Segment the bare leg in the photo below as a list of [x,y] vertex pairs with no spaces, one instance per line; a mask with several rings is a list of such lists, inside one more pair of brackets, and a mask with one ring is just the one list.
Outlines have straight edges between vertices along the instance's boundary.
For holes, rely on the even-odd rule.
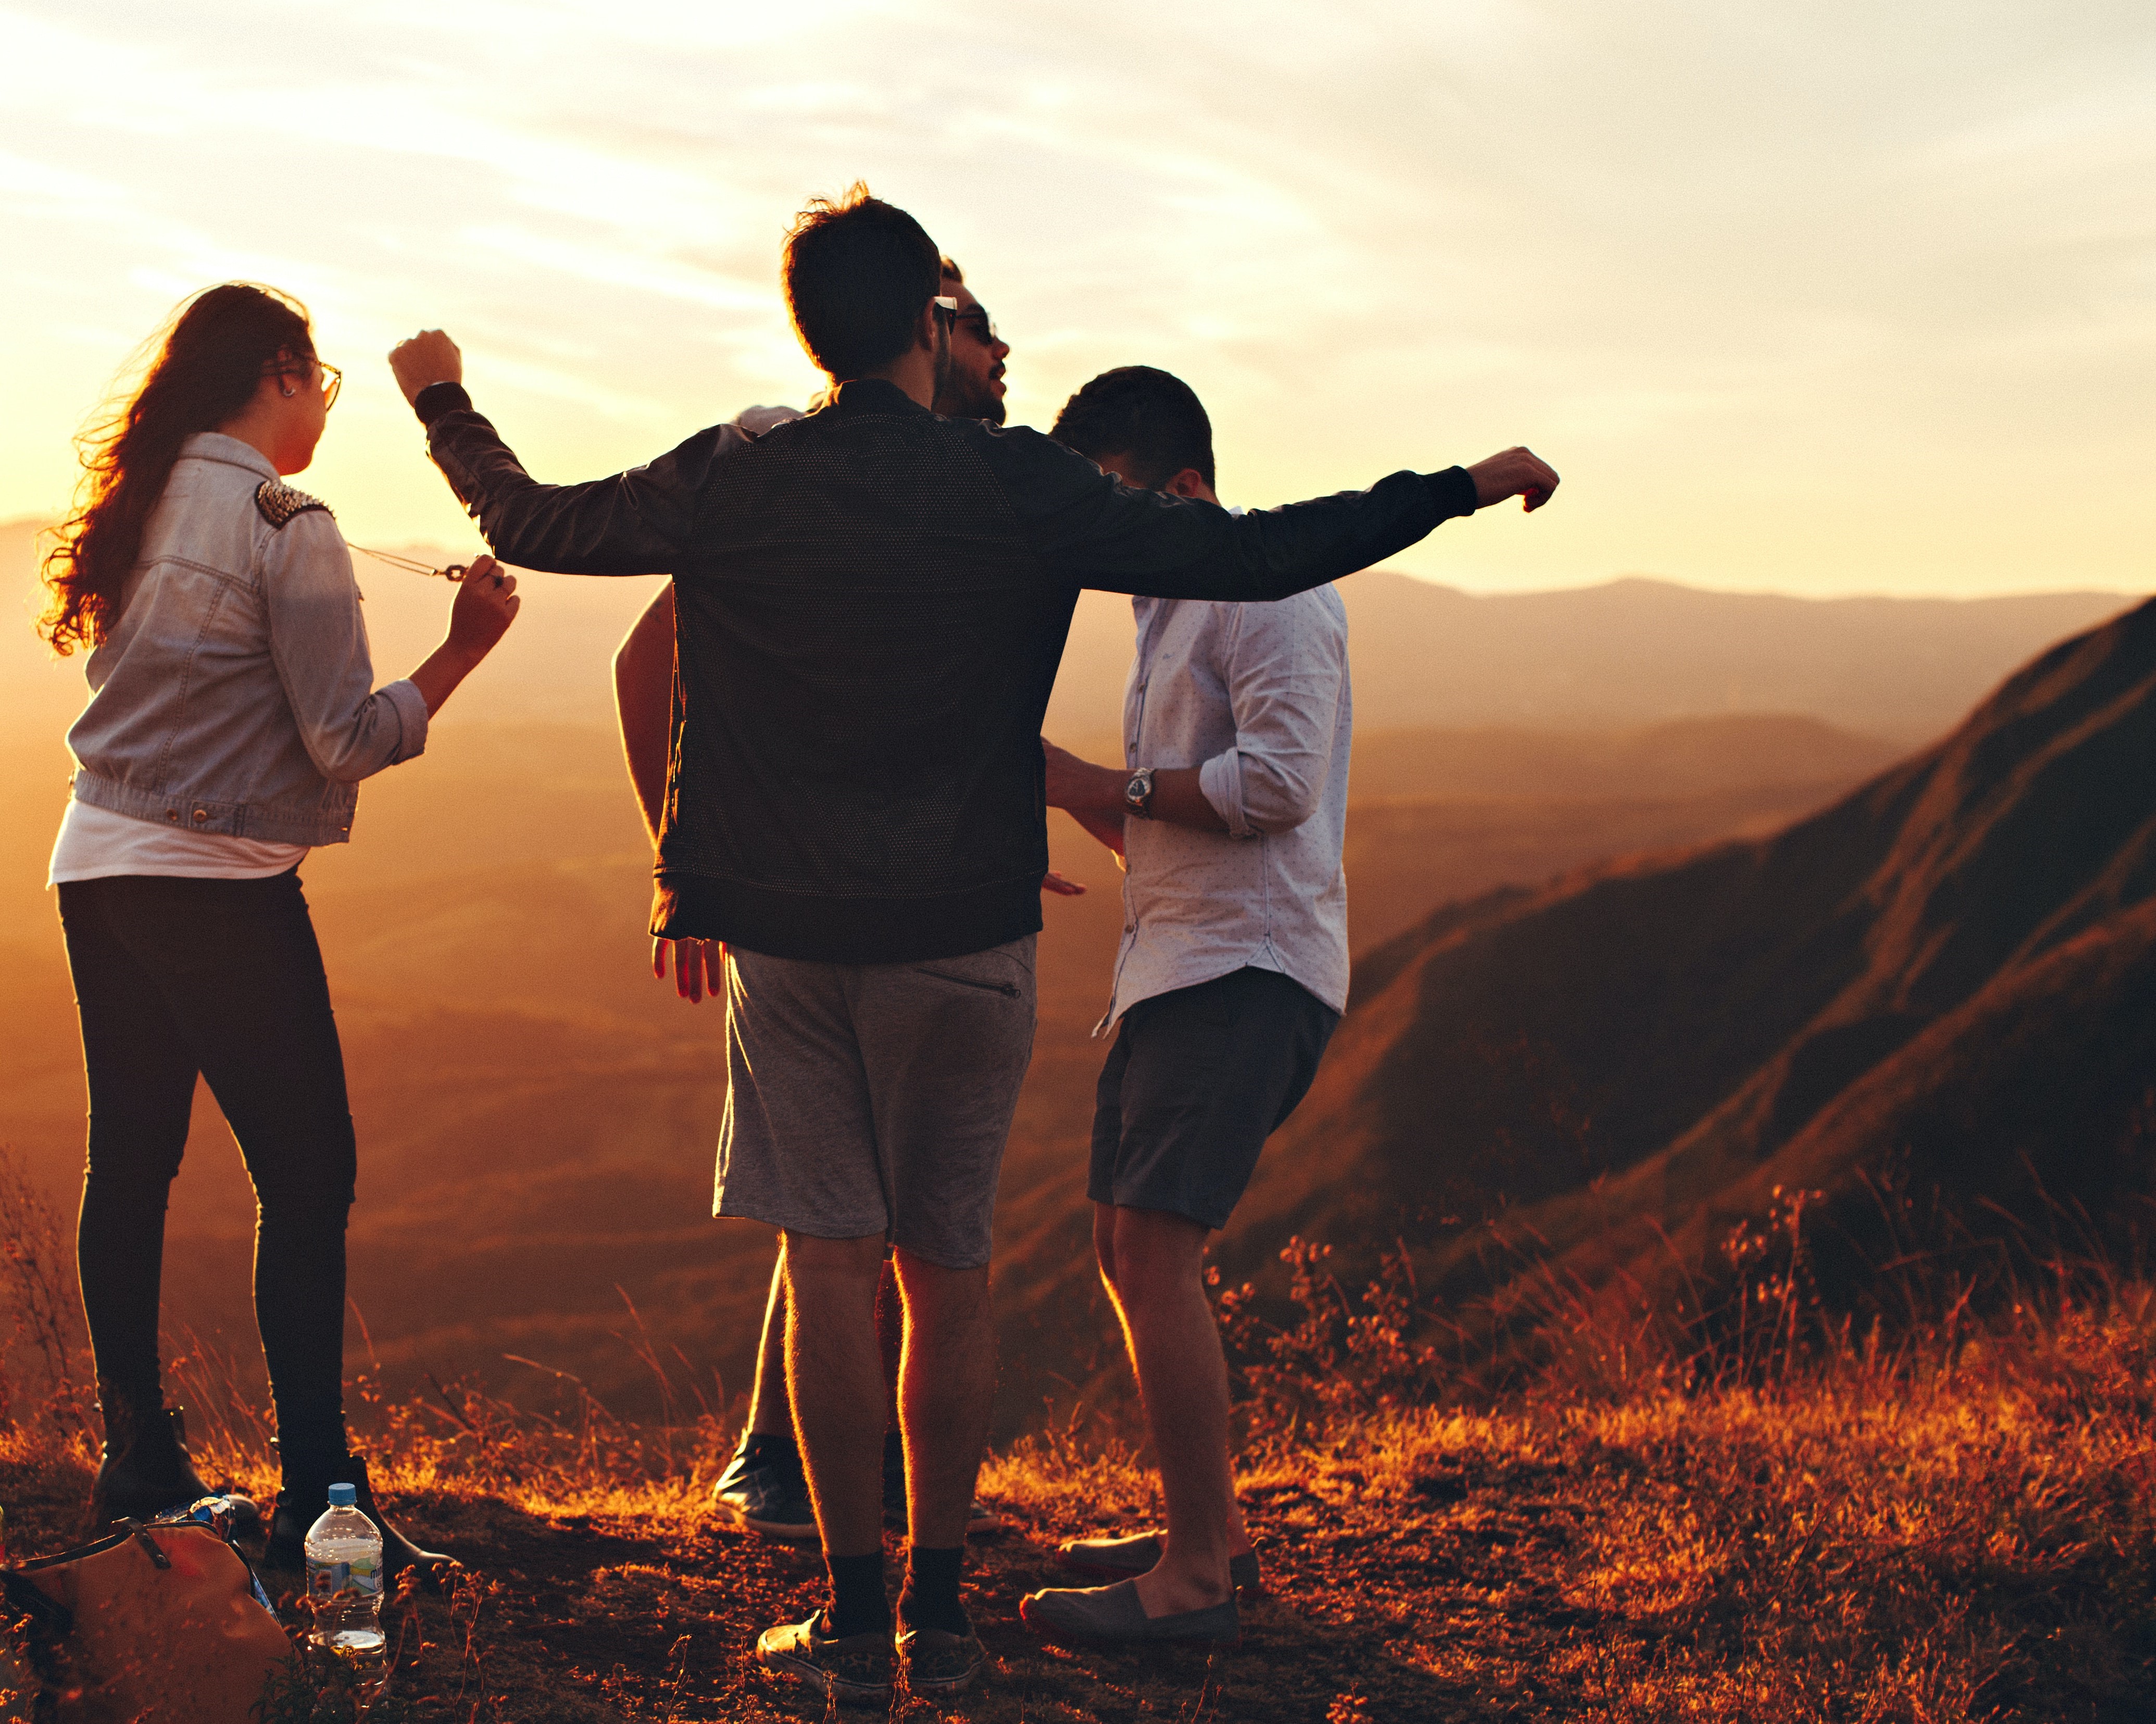
[[996,1376],[995,1341],[988,1267],[960,1270],[940,1267],[901,1249],[894,1255],[905,1308],[905,1338],[900,1378],[900,1405],[906,1460],[911,1542],[926,1549],[962,1547],[992,1411]]
[[888,1431],[899,1431],[898,1393],[905,1322],[904,1305],[898,1282],[894,1260],[886,1260],[877,1290],[876,1317],[888,1397]]
[[1226,1369],[1216,1321],[1202,1280],[1206,1228],[1168,1212],[1096,1204],[1096,1241],[1103,1275],[1123,1325],[1167,1500],[1168,1528],[1161,1562],[1136,1583],[1148,1616],[1183,1614],[1221,1603],[1232,1595],[1228,1560],[1249,1550],[1250,1543],[1235,1496],[1228,1449],[1229,1399]]
[[865,1555],[881,1552],[880,1462],[884,1424],[882,1366],[875,1321],[875,1296],[885,1244],[880,1234],[848,1239],[827,1239],[788,1232],[784,1253],[788,1308],[786,1353],[793,1408],[821,1539],[827,1557]]
[[787,1311],[785,1247],[783,1234],[768,1292],[747,1428],[751,1435],[793,1435],[794,1428],[786,1379],[786,1342]]

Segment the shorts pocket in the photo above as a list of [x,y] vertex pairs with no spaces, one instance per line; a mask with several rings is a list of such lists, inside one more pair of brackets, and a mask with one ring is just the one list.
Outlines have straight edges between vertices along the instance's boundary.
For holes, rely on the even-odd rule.
[[955,974],[942,970],[915,966],[914,973],[957,986],[1012,998],[1019,998],[1020,991],[1015,983],[984,976],[973,977]]

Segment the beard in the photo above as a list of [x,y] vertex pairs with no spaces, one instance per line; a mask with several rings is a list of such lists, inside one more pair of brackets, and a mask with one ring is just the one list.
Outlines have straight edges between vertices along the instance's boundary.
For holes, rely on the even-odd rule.
[[953,368],[946,370],[940,377],[933,411],[944,417],[974,418],[999,426],[1005,422],[1006,408],[1004,399],[995,393],[991,379],[974,379],[959,373]]

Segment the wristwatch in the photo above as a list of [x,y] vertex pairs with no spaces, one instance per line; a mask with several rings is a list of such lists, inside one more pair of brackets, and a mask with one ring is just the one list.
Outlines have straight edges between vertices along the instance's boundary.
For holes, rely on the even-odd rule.
[[1127,812],[1142,818],[1150,818],[1150,803],[1154,792],[1154,768],[1142,768],[1132,773],[1124,788],[1123,799]]

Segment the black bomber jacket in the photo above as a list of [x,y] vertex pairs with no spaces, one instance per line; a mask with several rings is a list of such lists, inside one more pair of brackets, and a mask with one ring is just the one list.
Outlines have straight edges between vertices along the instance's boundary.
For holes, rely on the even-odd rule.
[[1381,562],[1476,505],[1466,472],[1394,473],[1367,490],[1236,516],[1215,505],[1128,488],[1040,433],[932,414],[887,382],[845,382],[818,411],[755,435],[730,423],[706,429],[646,465],[588,484],[535,482],[459,385],[435,384],[417,403],[434,459],[501,561],[531,570],[588,575],[672,574],[677,629],[671,745],[651,931],[721,941],[777,957],[850,962],[915,962],[976,952],[1038,930],[1047,855],[1040,726],[1080,589],[1226,601],[1276,600]]

